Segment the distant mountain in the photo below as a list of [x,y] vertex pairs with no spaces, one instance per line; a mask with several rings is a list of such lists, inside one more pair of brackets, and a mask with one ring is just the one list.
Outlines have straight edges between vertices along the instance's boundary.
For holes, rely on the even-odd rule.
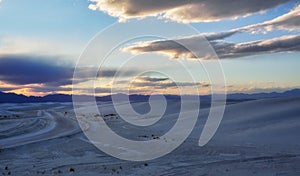
[[[47,95],[43,97],[31,96],[20,95],[13,93],[4,93],[0,91],[0,103],[24,103],[47,102],[71,102],[72,100],[72,95],[58,94]],[[276,92],[268,93],[260,93],[250,94],[240,93],[228,94],[226,98],[230,101],[249,100],[258,99],[286,97],[300,97],[300,89],[294,89],[281,93]],[[114,94],[116,95],[108,96],[96,97],[97,102],[98,101],[110,101],[112,100],[112,96],[117,99],[121,100],[126,95],[122,94]],[[149,95],[130,95],[129,98],[132,101],[145,101],[149,99]],[[174,95],[165,95],[166,99],[171,100],[180,100],[180,96]],[[84,95],[78,95],[79,98],[83,101],[84,101],[88,98],[92,98],[90,96]],[[201,99],[210,99],[211,95],[200,96]],[[188,94],[187,97],[189,97]]]
[[23,103],[40,102],[67,102],[72,101],[72,96],[68,95],[57,94],[53,95],[48,95],[43,97],[29,96],[21,95],[13,93],[4,93],[0,91],[0,103]]
[[20,95],[12,93],[4,93],[0,91],[0,103],[18,103],[27,102],[29,99],[30,98],[23,95]]
[[288,97],[300,97],[300,89],[295,89],[287,91],[286,91],[282,93],[275,92],[267,93],[263,93],[247,94],[241,93],[229,94],[227,97],[227,99],[239,100],[242,99],[258,99],[271,98]]

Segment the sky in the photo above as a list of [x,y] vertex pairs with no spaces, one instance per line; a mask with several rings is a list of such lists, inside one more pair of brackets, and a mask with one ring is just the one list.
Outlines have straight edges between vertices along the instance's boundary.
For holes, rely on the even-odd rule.
[[[209,1],[203,0],[121,0],[117,1],[105,0],[53,0],[49,1],[31,0],[0,0],[0,91],[28,95],[41,96],[58,93],[71,94],[92,94],[89,86],[93,85],[97,95],[106,95],[112,93],[124,93],[129,88],[129,93],[148,94],[154,93],[175,94],[182,93],[178,87],[185,87],[183,94],[210,94],[212,86],[219,86],[230,93],[237,92],[249,93],[283,91],[300,87],[300,81],[298,77],[300,73],[300,3],[296,0],[251,0],[213,0]],[[108,30],[110,26],[135,23],[137,28],[139,24],[146,20],[156,20],[162,23],[174,25],[186,25],[200,33],[192,35],[187,32],[180,35],[180,28],[164,27],[155,26],[160,32],[174,34],[173,38],[145,37],[132,40],[118,47],[106,62],[95,79],[89,71],[99,67],[93,59],[87,60],[85,65],[81,65],[75,69],[83,74],[78,78],[73,78],[76,63],[92,39],[104,30]],[[223,70],[226,85],[214,85],[211,81],[204,68],[194,62],[199,61],[204,65],[214,62],[216,54]],[[215,52],[204,55],[202,49],[196,49],[192,52],[178,43],[190,46],[198,46],[203,37]],[[118,33],[108,32],[106,36],[101,38],[103,46],[99,45],[99,51],[112,41],[132,31],[121,31]],[[122,73],[116,80],[115,78],[122,64],[131,62],[129,58],[134,60]],[[188,79],[185,73],[187,69],[195,76],[195,80]],[[186,64],[187,68],[183,70],[177,62]],[[172,73],[176,80],[169,78],[167,73]],[[160,73],[152,71],[155,69],[161,70]]]

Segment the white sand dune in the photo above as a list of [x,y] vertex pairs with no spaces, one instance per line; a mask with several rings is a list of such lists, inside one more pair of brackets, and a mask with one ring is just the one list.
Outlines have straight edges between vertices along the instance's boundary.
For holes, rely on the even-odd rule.
[[[54,112],[50,112],[42,111],[43,116],[39,117],[22,119],[16,119],[4,120],[0,121],[0,124],[4,126],[1,130],[1,136],[6,136],[0,140],[0,148],[6,149],[7,148],[15,147],[23,145],[42,141],[56,138],[64,136],[73,134],[80,131],[79,127],[76,122],[72,119],[66,118],[59,114]],[[36,113],[40,116],[42,114]]]
[[[300,98],[281,98],[250,101],[228,105],[222,122],[214,138],[204,147],[198,147],[198,141],[210,109],[201,109],[197,124],[189,138],[177,149],[164,157],[150,161],[142,162],[132,162],[116,159],[100,151],[90,143],[82,133],[78,133],[78,125],[74,120],[75,116],[70,104],[42,104],[20,112],[25,113],[19,118],[0,119],[0,145],[2,149],[0,153],[0,174],[7,175],[9,171],[11,175],[76,175],[80,176],[109,175],[186,175],[190,176],[209,175],[238,175],[259,175],[263,176],[270,175],[285,175],[296,176],[300,174]],[[164,117],[156,124],[146,128],[133,126],[120,118],[107,118],[106,123],[117,133],[129,138],[137,140],[150,140],[153,134],[159,136],[166,132],[176,122],[180,106],[179,102],[171,101]],[[134,103],[134,108],[139,112],[148,112],[149,108],[148,104],[143,102]],[[103,114],[115,114],[112,104],[104,103],[101,109]],[[0,105],[3,111],[10,109],[10,105]],[[89,114],[85,114],[84,118],[90,118]],[[177,140],[175,139],[162,139],[155,140]],[[13,108],[16,112],[19,108]],[[38,111],[42,112],[37,116]],[[190,120],[187,116],[185,120]]]

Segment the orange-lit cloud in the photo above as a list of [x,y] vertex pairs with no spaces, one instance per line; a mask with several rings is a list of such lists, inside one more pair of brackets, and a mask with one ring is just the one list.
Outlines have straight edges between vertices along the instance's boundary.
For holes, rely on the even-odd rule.
[[[226,58],[235,58],[256,55],[272,53],[293,52],[300,52],[300,35],[291,35],[289,36],[283,36],[271,39],[250,42],[240,43],[236,44],[223,41],[212,41],[210,42],[215,51],[221,59]],[[146,42],[140,42],[134,45],[123,49],[123,51],[132,52],[133,54],[155,52],[164,54],[173,58],[185,58],[185,57],[194,59],[197,58],[206,60],[209,59],[215,59],[215,57],[207,54],[207,53],[200,49],[192,52],[184,46],[197,46],[199,42],[198,37],[192,37],[190,38],[186,38],[175,40],[165,40]]]
[[[300,35],[295,35],[276,37],[276,38],[257,41],[253,41],[235,44],[236,43],[227,42],[222,40],[238,33],[251,32],[251,33],[268,32],[275,30],[300,31],[300,5],[297,6],[287,13],[271,20],[235,29],[225,32],[215,33],[211,33],[195,36],[191,36],[170,40],[162,40],[142,42],[136,43],[132,46],[124,48],[123,51],[135,54],[152,52],[161,53],[173,58],[193,58],[210,59],[215,57],[208,56],[201,49],[205,51],[203,48],[199,49],[204,40],[203,37],[207,39],[213,47],[220,58],[234,58],[254,55],[271,53],[288,52],[296,52],[300,51]],[[193,48],[198,47],[198,50]]]
[[285,3],[290,1],[288,0],[280,0],[272,1],[268,0],[264,1],[260,0],[231,0],[227,1],[221,0],[191,0],[187,1],[183,0],[162,0],[158,1],[142,0],[121,0],[117,1],[105,0],[89,0],[93,3],[88,6],[92,10],[98,10],[103,11],[114,17],[118,17],[120,21],[123,21],[132,18],[143,18],[149,16],[157,16],[174,21],[186,23],[195,22],[202,22],[217,21],[228,18],[235,19],[241,17],[249,16],[254,13],[258,13]]

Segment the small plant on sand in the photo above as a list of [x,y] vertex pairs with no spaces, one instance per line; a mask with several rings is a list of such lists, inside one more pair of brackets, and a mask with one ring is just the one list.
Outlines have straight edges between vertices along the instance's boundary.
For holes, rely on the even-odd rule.
[[75,172],[75,169],[72,167],[68,170],[73,173]]

